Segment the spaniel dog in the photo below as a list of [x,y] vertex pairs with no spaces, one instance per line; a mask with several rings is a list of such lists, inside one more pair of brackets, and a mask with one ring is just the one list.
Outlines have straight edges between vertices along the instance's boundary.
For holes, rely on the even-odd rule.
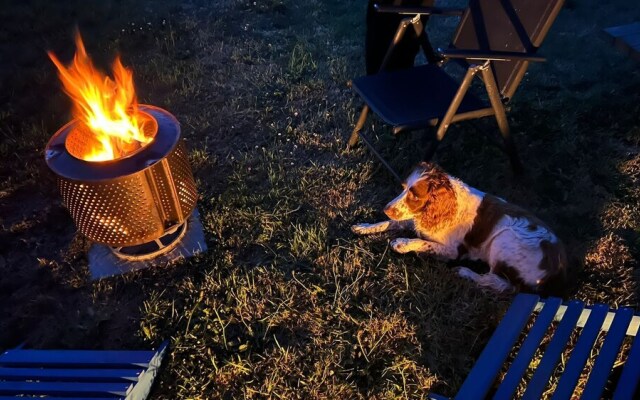
[[404,190],[383,209],[390,220],[372,224],[363,223],[352,226],[352,232],[359,234],[370,234],[396,230],[414,230],[419,238],[396,238],[391,241],[391,247],[398,253],[416,252],[429,254],[448,260],[472,259],[486,262],[490,268],[488,273],[479,274],[465,267],[457,267],[458,275],[475,282],[479,285],[503,292],[518,289],[548,293],[564,281],[566,274],[566,257],[563,245],[554,233],[541,220],[519,207],[511,204],[502,199],[482,192],[447,174],[431,163],[421,163],[411,174],[403,185]]

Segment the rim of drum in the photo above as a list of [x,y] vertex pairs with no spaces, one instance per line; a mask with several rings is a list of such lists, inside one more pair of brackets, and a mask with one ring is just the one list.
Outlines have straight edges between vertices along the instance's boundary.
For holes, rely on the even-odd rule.
[[125,157],[107,161],[90,161],[79,159],[68,152],[66,145],[66,139],[71,132],[77,129],[76,125],[82,123],[78,119],[74,119],[59,129],[50,139],[45,149],[45,160],[49,168],[60,178],[79,183],[90,183],[116,180],[142,171],[156,164],[173,152],[181,138],[181,131],[179,123],[173,115],[167,111],[158,107],[140,104],[139,107],[140,111],[150,116],[157,127],[157,132],[153,140],[146,145]]

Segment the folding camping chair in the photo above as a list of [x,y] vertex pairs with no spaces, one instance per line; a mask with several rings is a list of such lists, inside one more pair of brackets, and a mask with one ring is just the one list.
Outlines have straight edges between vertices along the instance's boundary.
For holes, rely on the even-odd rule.
[[0,399],[24,399],[28,398],[65,399],[71,398],[98,399],[144,400],[148,396],[168,346],[167,340],[154,351],[33,350],[20,348],[9,350],[0,355]]
[[[377,11],[383,13],[396,13],[409,16],[399,25],[395,38],[387,52],[380,73],[361,77],[353,80],[353,87],[366,103],[348,142],[348,147],[355,145],[360,135],[364,142],[384,164],[388,165],[362,133],[369,110],[373,111],[387,123],[393,126],[393,133],[437,126],[435,136],[428,146],[424,159],[430,160],[451,124],[460,121],[491,116],[495,117],[502,136],[501,147],[509,157],[515,172],[522,169],[510,132],[505,109],[520,83],[530,63],[546,60],[536,53],[562,6],[564,0],[470,0],[467,8],[463,10],[423,7],[377,6]],[[462,15],[449,49],[440,51],[441,62],[427,64],[400,71],[384,72],[385,65],[393,56],[394,47],[399,43],[407,29],[411,27],[426,40],[426,32],[420,21],[420,15]],[[459,83],[441,68],[447,60],[454,60],[467,68],[464,78]],[[489,104],[468,90],[475,76],[479,76],[484,84],[488,96]]]
[[[628,335],[634,338],[624,366],[615,388],[611,388],[613,400],[637,399],[638,382],[640,378],[640,338],[637,334],[640,320],[629,307],[610,311],[608,306],[599,304],[586,308],[582,302],[574,300],[563,305],[560,298],[549,298],[540,302],[538,295],[518,294],[454,398],[468,400],[491,398],[496,399],[512,399],[535,353],[553,321],[560,321],[544,351],[543,355],[525,389],[523,399],[540,400],[552,375],[566,347],[571,334],[576,328],[581,328],[581,332],[571,352],[552,396],[547,393],[554,400],[578,398],[572,396],[578,380],[593,349],[594,343],[601,331],[607,331],[604,341],[597,355],[580,399],[584,400],[601,399],[624,338]],[[517,355],[511,360],[503,380],[497,384],[493,383],[513,350],[517,350]],[[533,313],[538,313],[535,321],[519,347],[515,345]],[[430,399],[443,400],[447,397],[431,394]]]

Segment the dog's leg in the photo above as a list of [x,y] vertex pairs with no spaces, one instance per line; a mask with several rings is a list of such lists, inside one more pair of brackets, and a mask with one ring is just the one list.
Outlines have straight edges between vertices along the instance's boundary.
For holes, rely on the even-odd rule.
[[395,230],[412,229],[413,225],[411,220],[399,221],[389,220],[385,221],[371,224],[367,223],[362,223],[354,225],[351,228],[352,232],[361,235],[380,233],[388,231]]
[[401,253],[415,252],[422,253],[430,253],[440,258],[447,259],[455,259],[458,255],[457,249],[451,249],[447,246],[431,241],[420,239],[398,238],[391,241],[390,245],[396,252]]
[[456,268],[458,275],[464,278],[474,281],[478,285],[482,287],[486,287],[494,290],[500,292],[509,292],[514,290],[514,288],[508,281],[501,277],[493,273],[479,274],[465,267]]

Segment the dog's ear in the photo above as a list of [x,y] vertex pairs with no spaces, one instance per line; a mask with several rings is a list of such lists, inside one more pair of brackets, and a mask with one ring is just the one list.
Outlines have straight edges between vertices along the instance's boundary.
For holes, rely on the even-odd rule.
[[427,205],[431,198],[430,187],[425,180],[420,180],[413,184],[409,193],[406,198],[407,205],[412,212],[418,212],[423,209]]
[[457,211],[457,201],[455,192],[448,177],[444,172],[433,171],[433,173],[429,173],[427,178],[420,181],[426,184],[426,191],[427,195],[426,204],[426,212],[421,215],[421,225],[425,227],[430,227],[434,229],[442,224],[447,224],[455,215]]

